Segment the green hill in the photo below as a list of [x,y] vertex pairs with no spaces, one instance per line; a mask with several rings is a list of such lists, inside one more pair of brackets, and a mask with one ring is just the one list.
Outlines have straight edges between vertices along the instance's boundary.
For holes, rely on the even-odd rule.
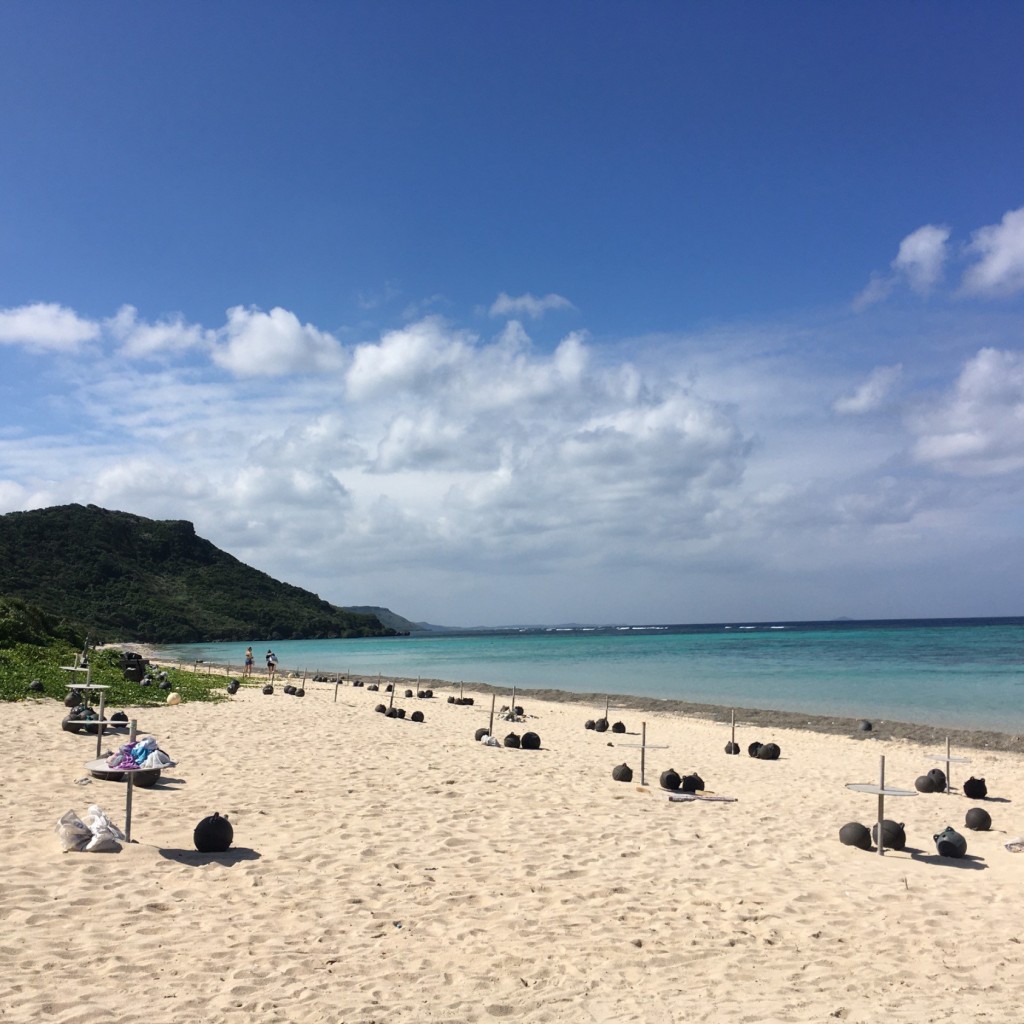
[[395,635],[398,631],[382,624],[376,616],[359,614],[334,606],[309,591],[281,582],[247,565],[198,536],[188,521],[158,521],[94,506],[68,505],[0,516],[0,593],[32,603],[59,622],[88,634],[93,640],[174,643],[218,640],[301,639]]

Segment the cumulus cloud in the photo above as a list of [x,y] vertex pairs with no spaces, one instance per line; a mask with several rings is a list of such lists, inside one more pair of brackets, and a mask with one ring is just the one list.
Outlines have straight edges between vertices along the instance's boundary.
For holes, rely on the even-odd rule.
[[154,357],[167,353],[179,353],[205,343],[212,344],[215,336],[214,332],[202,330],[201,326],[186,324],[181,316],[152,323],[140,322],[136,308],[125,304],[115,316],[106,321],[105,326],[110,333],[120,344],[120,353],[128,358],[139,358]]
[[950,229],[944,226],[924,225],[902,240],[897,255],[892,264],[893,269],[904,276],[912,289],[921,294],[927,293],[940,279],[947,252],[946,247],[950,234]]
[[932,406],[921,410],[912,422],[916,438],[913,451],[918,462],[932,465],[944,471],[969,476],[996,476],[1019,473],[1024,467],[1024,353],[986,348],[967,361],[951,391]]
[[940,280],[947,255],[947,244],[951,233],[948,227],[936,225],[924,225],[901,240],[897,255],[891,263],[892,274],[887,275],[873,274],[868,284],[856,298],[853,303],[855,310],[862,310],[887,298],[898,284],[905,283],[915,292],[922,295],[928,294]]
[[837,399],[832,407],[836,412],[842,414],[862,414],[874,411],[883,405],[902,373],[902,366],[898,364],[893,366],[884,366],[876,367],[862,384],[858,386],[852,394]]
[[518,317],[524,315],[536,320],[549,311],[561,309],[574,309],[573,304],[567,299],[559,295],[552,293],[539,298],[527,293],[521,296],[514,297],[502,292],[491,306],[489,312],[491,317],[508,316]]
[[973,233],[967,252],[978,259],[965,273],[962,285],[964,293],[988,297],[1002,297],[1012,295],[1024,289],[1024,207],[1006,213],[999,224],[982,227]]
[[84,342],[98,338],[101,332],[100,325],[93,321],[79,317],[74,311],[54,303],[37,303],[0,311],[0,344],[22,345],[29,349],[68,352],[74,351]]
[[340,371],[345,361],[342,346],[333,336],[308,324],[303,325],[294,313],[279,307],[272,308],[269,313],[257,309],[238,306],[227,310],[227,322],[213,351],[213,362],[240,377],[309,374]]

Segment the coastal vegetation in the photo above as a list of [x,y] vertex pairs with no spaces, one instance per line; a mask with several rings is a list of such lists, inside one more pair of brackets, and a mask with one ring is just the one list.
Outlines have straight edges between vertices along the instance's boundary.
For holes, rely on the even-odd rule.
[[34,604],[53,620],[54,629],[82,633],[94,642],[124,640],[142,643],[182,643],[212,641],[350,638],[392,636],[401,632],[372,614],[361,614],[329,603],[313,593],[275,579],[247,565],[196,534],[192,523],[185,521],[157,521],[123,512],[75,504],[0,515],[0,594]]
[[[0,702],[47,697],[63,701],[68,691],[68,684],[85,682],[85,673],[66,671],[83,652],[84,637],[66,625],[57,622],[42,610],[19,599],[0,597]],[[120,650],[109,648],[87,653],[91,663],[91,682],[108,686],[105,698],[108,707],[153,705],[165,703],[167,691],[156,686],[144,687],[124,679]],[[175,668],[166,668],[167,680],[183,701],[194,700],[216,701],[224,698],[224,678]],[[31,683],[38,681],[42,689],[31,689]]]

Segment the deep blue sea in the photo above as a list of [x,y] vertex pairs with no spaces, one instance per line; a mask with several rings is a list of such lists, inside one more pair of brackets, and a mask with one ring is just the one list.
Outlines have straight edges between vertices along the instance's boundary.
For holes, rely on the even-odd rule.
[[[1014,733],[1024,732],[1024,622],[1024,618],[857,621],[533,629],[352,640],[282,641],[251,640],[259,668],[269,647],[280,657],[279,671],[417,677],[589,693],[637,695],[735,707],[791,711]],[[190,663],[196,660],[241,666],[245,644],[210,643],[161,647],[161,655]]]

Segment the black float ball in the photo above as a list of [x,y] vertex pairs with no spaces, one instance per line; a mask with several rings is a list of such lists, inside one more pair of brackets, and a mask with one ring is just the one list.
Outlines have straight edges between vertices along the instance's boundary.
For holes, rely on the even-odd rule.
[[625,724],[620,721],[618,721],[611,726],[611,730],[613,733],[617,733],[621,734],[626,732],[626,728]]
[[584,726],[586,730],[595,730],[596,724],[594,720],[587,720]]
[[396,710],[396,714],[399,719],[404,719],[406,716],[406,712],[404,708],[398,708],[394,710]]
[[966,839],[954,830],[951,826],[947,826],[943,831],[933,836],[938,854],[943,857],[958,859],[963,857],[966,853],[967,847]]
[[965,826],[970,829],[976,831],[986,831],[990,829],[992,821],[991,817],[988,811],[983,808],[977,807],[969,809],[966,814],[965,821]]
[[410,717],[410,721],[419,723],[424,721],[424,716],[423,712],[419,711],[413,711]]
[[681,778],[681,790],[685,793],[693,793],[705,790],[705,785],[703,780],[698,774],[694,773]]
[[871,833],[866,826],[857,822],[849,822],[841,828],[839,834],[840,842],[845,845],[852,846],[869,851],[872,847],[872,838]]
[[42,682],[38,679],[34,679],[29,683],[28,687],[29,691],[36,692],[44,692],[44,686]]
[[61,724],[62,730],[73,733],[77,733],[81,732],[82,728],[81,722],[73,718],[70,715],[63,718]]
[[474,738],[476,742],[480,742],[483,738],[489,735],[489,731],[487,727],[482,727],[475,730]]
[[602,733],[607,731],[609,727],[609,724],[606,718],[602,718],[595,721],[594,727],[596,732]]
[[630,783],[633,778],[633,773],[631,768],[627,764],[623,763],[613,768],[612,777],[614,781]]
[[405,689],[404,694],[405,698],[413,698],[414,694],[413,690],[409,689]]
[[749,756],[753,758],[758,757],[758,753],[762,745],[759,741],[755,741],[748,745],[747,751]]
[[678,791],[682,779],[676,771],[669,769],[661,774],[660,779],[660,786],[664,789],[671,791]]
[[352,682],[353,687],[360,687],[360,688],[364,687],[364,681],[356,679]]
[[777,760],[781,754],[780,747],[774,743],[768,743],[761,746],[757,753],[758,759],[767,760]]
[[147,676],[140,680],[139,685],[142,687],[148,687],[152,686],[152,680]]
[[519,735],[513,732],[507,735],[504,740],[504,746],[510,748],[520,748],[521,742]]
[[385,711],[386,717],[394,719],[399,717],[398,710],[400,710],[393,707]]
[[517,716],[524,717],[525,713],[523,707],[518,705],[513,708],[514,712]]
[[390,683],[385,686],[385,691],[383,692],[389,692],[389,693],[393,691],[393,684]]
[[82,696],[80,692],[76,690],[71,690],[66,696],[64,700],[64,705],[69,708],[76,707],[82,703]]
[[216,813],[203,819],[196,827],[194,831],[194,843],[197,851],[204,853],[224,852],[228,850],[233,840],[233,828],[228,819]]
[[288,695],[293,695],[295,692],[295,686],[290,684],[283,687],[283,692]]
[[725,753],[728,755],[738,755],[740,752],[740,745],[732,740],[725,745]]
[[934,779],[929,775],[921,775],[915,781],[915,789],[921,793],[932,793],[936,792],[936,784]]
[[534,732],[525,732],[521,739],[521,745],[522,749],[531,750],[536,750],[540,749],[541,743],[539,735]]
[[447,699],[447,703],[451,704],[455,704],[456,703],[456,699],[454,695],[449,695]]
[[123,724],[127,724],[129,720],[127,714],[122,710],[111,715],[110,720],[111,722],[115,722]]
[[474,704],[475,698],[469,697],[464,697],[461,702],[464,706],[473,706]]
[[274,692],[274,688],[272,684],[266,684],[262,689],[262,693],[266,695],[272,695]]
[[869,732],[872,731],[873,726],[871,722],[867,720],[860,720],[858,724],[858,730],[865,732]]
[[972,777],[964,782],[962,787],[964,795],[970,799],[984,799],[987,795],[987,786],[984,778],[980,779]]
[[387,709],[386,705],[382,704],[378,704],[375,708],[375,712],[379,713],[386,714],[388,709]]
[[233,695],[239,691],[240,687],[240,682],[236,679],[231,679],[229,683],[226,688],[228,693]]
[[434,694],[432,689],[427,689],[424,694],[426,698],[433,698]]
[[379,691],[379,685],[375,683],[371,683],[365,687],[368,691],[377,692]]
[[941,769],[933,768],[927,773],[933,780],[936,792],[944,792],[947,786],[947,779],[945,774]]
[[158,688],[165,690],[171,690],[172,686],[171,682],[167,679],[162,679],[158,684]]
[[299,688],[294,691],[294,695],[301,698],[305,696],[305,692],[304,688]]
[[[906,837],[903,824],[885,818],[882,823],[882,839],[884,847],[899,851],[904,849],[906,844]],[[876,845],[879,845],[878,826],[877,821],[872,830],[872,838]]]

